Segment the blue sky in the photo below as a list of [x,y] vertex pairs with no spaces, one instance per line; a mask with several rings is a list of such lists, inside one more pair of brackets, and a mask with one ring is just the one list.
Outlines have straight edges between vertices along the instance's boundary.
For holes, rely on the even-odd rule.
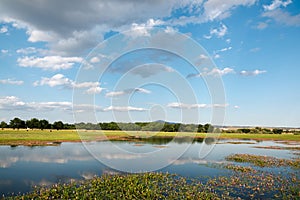
[[[29,119],[34,117],[47,119],[52,122],[59,120],[72,123],[82,121],[98,122],[107,121],[145,121],[162,120],[189,123],[209,123],[230,125],[277,126],[300,127],[299,83],[300,67],[299,59],[300,45],[300,2],[295,0],[240,0],[150,1],[93,0],[86,2],[78,0],[74,1],[46,1],[1,0],[0,8],[0,120],[8,121],[14,117]],[[148,49],[152,44],[159,49]]]

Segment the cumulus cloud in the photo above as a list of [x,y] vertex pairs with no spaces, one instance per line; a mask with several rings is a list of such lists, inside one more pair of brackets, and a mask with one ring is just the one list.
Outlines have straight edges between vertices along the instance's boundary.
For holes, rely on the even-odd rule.
[[262,14],[263,17],[267,17],[272,19],[281,24],[283,24],[289,26],[300,26],[300,14],[295,15],[291,15],[291,14],[285,11],[283,11],[280,9],[275,9],[277,10],[268,11]]
[[42,41],[48,43],[50,48],[54,51],[66,54],[73,55],[94,46],[103,39],[103,35],[109,30],[119,32],[127,29],[132,26],[139,29],[136,25],[141,24],[152,25],[150,20],[148,24],[147,20],[152,18],[159,19],[170,16],[173,11],[179,8],[182,8],[194,1],[169,0],[161,1],[140,1],[130,0],[126,1],[118,0],[113,1],[109,0],[92,0],[87,3],[79,0],[71,1],[61,1],[55,0],[53,1],[41,0],[38,4],[34,2],[25,2],[21,0],[16,0],[15,2],[7,1],[1,1],[0,6],[0,21],[4,21],[7,23],[12,23],[16,27],[26,29],[28,36],[28,41],[33,42],[38,42]]
[[245,76],[254,76],[268,72],[265,70],[261,70],[247,71],[244,70],[240,72],[240,75]]
[[[148,36],[147,27],[160,26],[183,26],[189,23],[197,24],[206,22],[212,20],[219,20],[230,16],[232,10],[239,6],[250,6],[254,4],[256,0],[226,0],[226,2],[221,0],[211,0],[207,1],[199,0],[185,0],[143,1],[129,0],[125,1],[119,0],[104,0],[100,1],[96,0],[91,0],[87,3],[79,0],[67,1],[52,0],[54,1],[42,0],[37,3],[33,2],[25,2],[22,0],[9,1],[9,0],[0,1],[0,21],[7,23],[11,23],[15,28],[21,28],[26,30],[29,42],[46,42],[51,51],[56,53],[56,55],[73,56],[78,56],[86,50],[94,46],[103,40],[104,36],[108,31],[121,32],[125,30],[132,29],[137,35]],[[189,14],[188,16],[181,16],[176,19],[169,17],[178,10],[183,10]]]
[[57,74],[49,78],[47,77],[42,77],[41,80],[34,82],[34,86],[40,86],[47,85],[51,87],[61,86],[61,87],[69,89],[75,88],[76,89],[86,89],[86,93],[89,94],[96,94],[101,92],[104,88],[101,88],[99,82],[84,82],[78,83],[66,77],[62,74]]
[[264,22],[258,22],[257,26],[254,28],[260,29],[258,30],[262,30],[268,27],[268,23]]
[[104,96],[108,97],[112,97],[123,96],[129,94],[131,94],[135,92],[144,93],[148,94],[152,92],[151,91],[141,88],[132,88],[128,89],[119,91],[114,91],[106,93],[106,95]]
[[121,112],[136,111],[145,111],[148,109],[138,107],[126,106],[110,106],[108,107],[103,109],[103,111],[112,111]]
[[21,85],[25,82],[23,81],[21,81],[10,79],[2,79],[1,81],[0,79],[0,84],[6,84],[17,85]]
[[97,57],[92,57],[90,60],[91,63],[96,63],[100,62],[100,59]]
[[205,35],[204,38],[209,39],[213,37],[214,36],[218,37],[216,38],[221,38],[225,35],[226,35],[228,30],[227,26],[221,23],[219,28],[215,28],[210,30],[210,34],[209,35]]
[[210,71],[207,71],[207,70],[200,73],[194,74],[190,74],[186,77],[189,78],[195,77],[208,76],[215,76],[219,75],[221,76],[232,73],[235,73],[234,69],[226,67],[227,68],[222,69],[214,68]]
[[142,78],[146,78],[162,72],[174,72],[174,69],[170,67],[159,64],[144,64],[144,65],[137,67],[130,71],[130,73],[138,75],[142,77]]
[[[164,22],[160,20],[149,19],[146,23],[143,23],[139,24],[135,23],[131,24],[131,27],[129,32],[125,32],[124,34],[134,38],[144,36],[149,36],[151,35],[149,31],[154,27],[160,25],[164,24]],[[168,31],[170,31],[170,29],[165,29]]]
[[68,69],[72,68],[75,63],[80,63],[82,60],[82,58],[78,57],[70,57],[52,56],[38,57],[30,56],[32,57],[25,56],[27,57],[18,58],[17,61],[19,66],[24,67],[33,67],[40,68],[46,70],[50,70],[54,71],[57,70]]
[[271,11],[276,9],[282,6],[285,7],[293,2],[291,1],[293,0],[288,0],[284,1],[280,0],[275,0],[269,5],[263,5],[263,8],[268,11]]
[[41,54],[43,55],[48,53],[48,51],[47,50],[34,47],[25,47],[27,48],[23,48],[16,50],[16,53],[21,54],[26,54],[24,55],[33,54]]
[[173,102],[171,103],[170,103],[166,106],[169,107],[179,109],[187,109],[204,108],[219,107],[223,108],[221,107],[226,107],[229,105],[227,104],[186,104],[177,102]]
[[1,53],[3,54],[7,54],[8,52],[8,50],[6,49],[1,49]]
[[15,96],[7,96],[3,97],[0,97],[0,110],[14,111],[18,110],[23,111],[29,110],[30,111],[41,111],[48,112],[55,110],[59,110],[71,112],[72,110],[76,112],[85,112],[93,110],[99,111],[103,111],[103,110],[100,106],[87,104],[74,104],[71,102],[66,101],[58,102],[25,102],[23,101],[19,98]]
[[7,33],[8,32],[8,28],[6,26],[2,26],[0,29],[0,33]]
[[207,20],[211,20],[212,21],[216,19],[222,19],[226,18],[231,15],[231,10],[239,6],[249,6],[253,5],[256,1],[257,0],[238,0],[240,1],[234,0],[225,0],[227,1],[221,0],[208,0],[210,1],[206,1],[203,6],[204,8],[204,15]]

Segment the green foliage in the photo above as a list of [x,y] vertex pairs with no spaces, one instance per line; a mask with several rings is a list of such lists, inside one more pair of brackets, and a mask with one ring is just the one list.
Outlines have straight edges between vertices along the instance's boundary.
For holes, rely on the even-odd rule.
[[228,157],[227,155],[226,160],[230,161],[239,162],[245,162],[253,164],[260,167],[271,167],[288,166],[296,168],[300,168],[300,159],[288,160],[290,159],[281,159],[269,156],[264,156],[248,154],[234,154],[229,156]]
[[52,129],[56,129],[59,130],[64,128],[64,125],[62,121],[58,121],[54,122],[52,126],[54,128]]
[[25,121],[22,120],[18,118],[14,118],[12,121],[11,119],[9,124],[10,128],[16,129],[25,128],[26,128],[26,126]]
[[282,134],[283,130],[283,129],[274,128],[272,131],[274,134]]
[[199,182],[194,181],[190,182],[185,178],[174,175],[159,173],[146,173],[144,174],[116,175],[105,175],[101,177],[96,177],[87,181],[82,181],[79,185],[78,183],[62,184],[56,184],[49,188],[37,188],[34,192],[21,196],[9,197],[6,199],[219,199],[217,195]]
[[2,131],[3,129],[8,127],[8,124],[5,122],[3,120],[0,124],[0,128],[2,128]]

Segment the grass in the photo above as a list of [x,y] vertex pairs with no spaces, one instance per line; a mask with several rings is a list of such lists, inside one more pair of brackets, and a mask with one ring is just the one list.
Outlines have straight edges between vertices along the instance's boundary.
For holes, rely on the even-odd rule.
[[219,135],[210,133],[199,133],[177,132],[159,132],[159,133],[136,131],[127,132],[119,131],[108,131],[80,130],[80,137],[76,130],[28,130],[19,130],[5,129],[0,131],[0,144],[29,143],[41,143],[41,144],[49,142],[72,142],[81,141],[81,139],[86,140],[94,141],[95,140],[103,140],[107,139],[118,140],[118,139],[123,140],[137,138],[148,138],[153,136],[158,137],[194,137],[199,138],[214,137],[222,139],[244,139],[267,140],[279,140],[296,141],[300,141],[300,135],[295,135],[287,134],[283,135],[265,134],[233,134],[223,133]]
[[250,139],[261,140],[300,141],[300,135],[284,134],[280,135],[270,134],[234,134],[224,133],[220,134],[206,133],[199,133],[177,132],[161,132],[157,133],[151,132],[133,131],[129,132],[117,131],[95,131],[91,130],[87,131],[83,130],[80,130],[80,137],[76,130],[19,130],[5,129],[0,131],[0,145],[26,145],[30,146],[37,145],[55,145],[55,143],[64,142],[80,142],[82,139],[87,141],[112,140],[131,140],[135,138],[149,138],[153,136],[158,137],[191,137],[200,138],[215,137],[221,139]]

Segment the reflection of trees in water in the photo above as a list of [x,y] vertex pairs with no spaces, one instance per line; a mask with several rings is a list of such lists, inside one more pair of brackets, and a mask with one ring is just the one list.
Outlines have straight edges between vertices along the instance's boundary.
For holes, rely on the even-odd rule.
[[211,138],[209,137],[204,139],[205,144],[210,145],[216,143],[216,139],[215,138]]
[[152,137],[148,138],[139,138],[134,140],[145,142],[151,144],[162,145],[167,144],[171,142],[178,143],[178,144],[189,143],[202,143],[204,139],[202,138],[183,137],[178,138],[170,137]]

